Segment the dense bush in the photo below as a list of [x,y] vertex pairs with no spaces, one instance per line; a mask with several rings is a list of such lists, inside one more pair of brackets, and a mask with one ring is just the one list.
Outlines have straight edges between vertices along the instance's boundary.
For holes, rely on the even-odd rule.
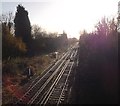
[[88,104],[93,103],[91,104],[100,103],[118,103],[118,36],[116,28],[116,24],[115,24],[114,20],[113,20],[108,23],[104,18],[97,26],[97,31],[94,33],[85,33],[82,35],[81,36],[79,42],[79,63],[76,74],[75,89],[75,95],[76,95],[75,99],[75,103],[86,104]]
[[12,57],[21,56],[25,54],[27,50],[26,49],[26,45],[22,42],[21,38],[16,38],[11,34],[7,25],[3,23],[2,26],[2,58],[4,59],[5,58]]

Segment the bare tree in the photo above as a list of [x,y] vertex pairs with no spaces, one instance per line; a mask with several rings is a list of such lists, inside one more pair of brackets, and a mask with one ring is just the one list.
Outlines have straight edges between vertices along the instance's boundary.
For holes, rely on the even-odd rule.
[[39,37],[37,36],[42,36],[41,31],[42,33],[42,28],[35,24],[32,26],[32,34],[34,38]]
[[10,31],[13,24],[13,21],[14,17],[12,12],[8,12],[10,13],[2,14],[0,17],[0,21],[3,25],[4,24],[9,27],[9,29]]

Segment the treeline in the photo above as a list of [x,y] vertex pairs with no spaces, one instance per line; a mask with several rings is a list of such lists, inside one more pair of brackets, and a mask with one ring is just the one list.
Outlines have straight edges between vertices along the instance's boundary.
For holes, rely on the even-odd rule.
[[47,32],[42,30],[42,28],[37,25],[32,25],[31,27],[30,21],[28,15],[28,13],[22,5],[18,5],[17,8],[17,10],[15,16],[12,15],[12,13],[10,13],[6,15],[2,15],[0,21],[1,21],[2,31],[2,58],[5,59],[12,57],[25,56],[31,56],[38,55],[44,53],[53,52],[61,48],[66,47],[71,43],[75,42],[73,38],[73,42],[69,41],[67,37],[67,35],[63,30],[63,34],[58,35],[57,33],[47,33]]
[[25,55],[25,54],[27,51],[25,43],[23,42],[21,38],[17,38],[12,35],[9,30],[8,26],[4,23],[2,23],[2,58],[4,59],[10,57],[22,56]]
[[76,74],[76,77],[74,89],[74,102],[80,104],[98,104],[98,103],[102,104],[107,103],[117,104],[118,102],[118,40],[117,25],[114,19],[110,20],[104,18],[94,27],[96,27],[96,31],[92,33],[87,33],[85,30],[83,33],[80,37],[79,42],[79,62]]
[[35,54],[39,54],[45,52],[53,52],[58,50],[59,49],[64,48],[62,47],[67,47],[68,45],[68,39],[67,38],[65,39],[64,40],[65,36],[66,35],[61,35],[63,36],[59,36],[54,38],[48,37],[44,37],[37,39],[33,40],[33,47],[32,45],[33,49],[33,50]]

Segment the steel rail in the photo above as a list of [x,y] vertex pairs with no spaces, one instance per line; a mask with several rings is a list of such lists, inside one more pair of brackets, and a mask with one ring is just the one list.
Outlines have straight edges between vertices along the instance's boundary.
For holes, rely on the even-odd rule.
[[47,97],[48,99],[51,93],[52,93],[55,88],[54,88],[57,83],[58,83],[64,72],[69,63],[69,60],[68,60],[65,65],[64,68],[62,68],[61,72],[59,74],[56,79],[53,83],[49,90],[48,90],[46,95],[45,96],[42,101],[37,101],[39,102],[36,104],[40,104],[38,103],[43,104]]
[[45,88],[52,79],[58,72],[64,63],[65,63],[67,56],[66,56],[64,60],[62,62],[57,68],[54,72],[53,74],[52,72],[52,74],[42,86],[37,92],[30,100],[28,103],[28,104],[32,104],[34,101]]
[[64,86],[61,92],[59,99],[57,103],[57,106],[60,104],[63,93],[65,90],[68,80],[69,77],[72,70],[72,68],[74,63],[73,62],[70,68],[70,70],[67,76],[66,81],[65,80]]

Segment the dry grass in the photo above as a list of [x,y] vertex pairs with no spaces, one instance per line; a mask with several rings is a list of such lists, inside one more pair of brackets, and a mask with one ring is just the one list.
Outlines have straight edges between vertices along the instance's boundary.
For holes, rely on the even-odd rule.
[[[28,57],[20,58],[19,57],[12,59],[12,58],[8,60],[4,60],[2,63],[2,82],[3,80],[2,86],[3,84],[2,89],[3,87],[2,97],[3,101],[1,102],[4,104],[9,104],[12,100],[14,96],[14,94],[18,88],[22,89],[23,86],[26,85],[29,80],[28,79],[26,75],[23,75],[23,74],[25,70],[28,65],[31,65],[33,69],[33,72],[37,74],[35,75],[40,75],[48,66],[54,62],[55,58],[51,57],[48,53],[47,55],[33,56],[35,57],[27,58]],[[61,56],[63,55],[61,54],[67,50],[67,48],[64,48],[58,51],[60,53],[57,55]],[[21,95],[17,94],[15,94],[19,97]]]
[[[3,104],[11,103],[9,102],[12,100],[14,92],[19,88],[21,87],[28,82],[27,76],[23,75],[24,71],[27,66],[27,65],[31,65],[33,67],[34,73],[37,73],[35,74],[40,75],[43,71],[44,70],[53,62],[54,58],[52,58],[48,55],[45,55],[41,56],[37,56],[29,58],[18,58],[12,59],[8,61],[3,61],[3,78],[2,76],[3,84],[2,82],[3,86],[3,91],[2,93],[3,97],[2,95],[3,102],[2,100]],[[13,90],[11,87],[12,85],[14,88]]]

